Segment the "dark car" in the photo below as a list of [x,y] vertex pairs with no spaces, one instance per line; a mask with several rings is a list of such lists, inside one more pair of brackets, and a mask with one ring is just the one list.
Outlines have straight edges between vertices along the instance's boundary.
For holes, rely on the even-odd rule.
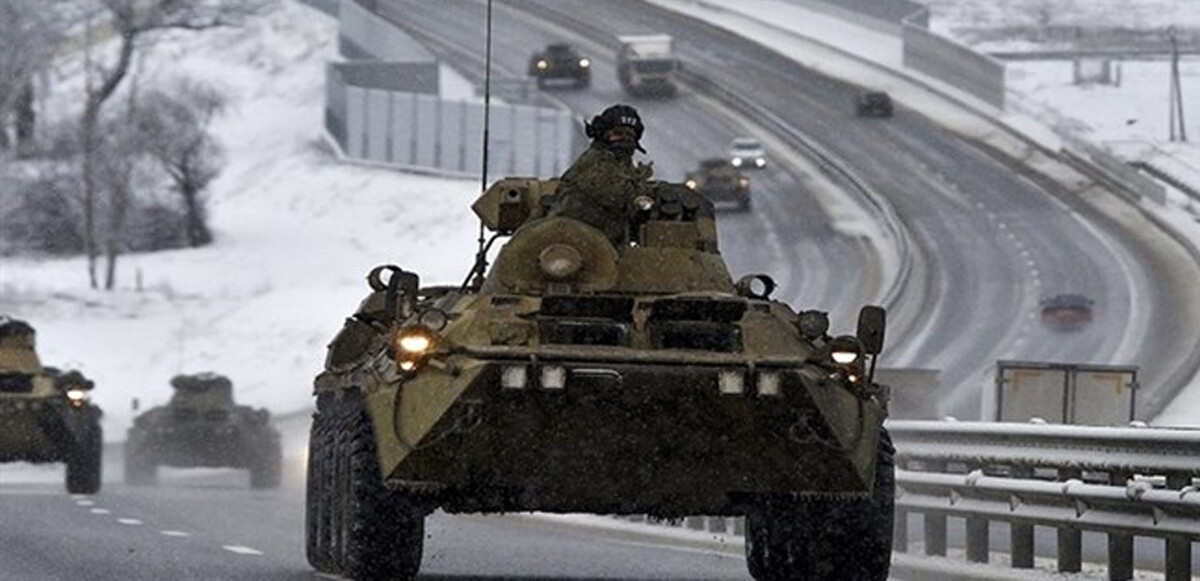
[[686,186],[707,198],[716,206],[733,204],[738,210],[747,210],[751,207],[750,179],[739,171],[729,160],[718,158],[710,158],[702,161],[697,169],[687,174],[685,181]]
[[1084,295],[1072,293],[1064,293],[1042,299],[1040,303],[1042,323],[1054,331],[1069,332],[1081,331],[1092,319],[1094,302]]
[[888,118],[893,115],[893,104],[889,94],[882,91],[869,91],[858,94],[856,107],[857,116],[864,117]]
[[529,63],[529,75],[535,77],[539,87],[544,87],[552,81],[570,81],[575,87],[582,88],[590,86],[591,70],[591,60],[579,54],[569,43],[554,43],[547,46],[544,50],[533,55]]

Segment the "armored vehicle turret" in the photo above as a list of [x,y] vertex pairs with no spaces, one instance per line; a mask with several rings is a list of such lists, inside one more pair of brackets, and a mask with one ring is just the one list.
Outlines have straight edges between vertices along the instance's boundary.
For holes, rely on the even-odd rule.
[[77,371],[62,371],[56,368],[43,366],[37,354],[34,328],[25,322],[0,315],[0,462],[20,461],[37,463],[62,462],[66,464],[65,482],[67,491],[74,494],[93,494],[99,491],[101,483],[103,440],[100,422],[101,410],[89,401],[93,383]]
[[251,486],[255,488],[273,488],[279,486],[281,475],[281,452],[280,435],[272,425],[269,410],[234,404],[232,381],[224,376],[207,372],[173,377],[170,382],[174,392],[167,405],[152,408],[137,416],[128,432],[124,450],[126,483],[132,485],[151,485],[157,483],[157,467],[161,465],[177,467],[225,467],[249,469]]
[[316,569],[357,578],[413,578],[421,560],[425,515],[438,508],[449,513],[525,511],[647,514],[670,519],[690,515],[747,516],[749,570],[758,579],[886,579],[890,554],[893,488],[892,447],[883,426],[885,403],[870,375],[884,335],[884,312],[879,307],[863,307],[856,333],[830,337],[824,312],[795,310],[771,297],[775,283],[765,274],[734,280],[718,250],[713,204],[682,184],[646,181],[629,201],[625,239],[615,244],[600,229],[553,212],[558,181],[503,179],[493,185],[473,206],[485,226],[498,236],[511,235],[487,270],[481,258],[463,286],[421,287],[418,275],[394,266],[377,267],[367,276],[371,292],[329,345],[326,366],[315,382],[317,409],[311,431],[307,499],[307,554]]

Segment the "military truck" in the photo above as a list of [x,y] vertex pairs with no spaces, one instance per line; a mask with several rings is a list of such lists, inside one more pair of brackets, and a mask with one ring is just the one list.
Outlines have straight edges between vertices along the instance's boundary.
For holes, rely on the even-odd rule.
[[276,488],[281,482],[281,446],[279,432],[272,426],[269,410],[234,404],[232,383],[227,377],[211,372],[178,375],[169,380],[174,392],[167,405],[154,407],[135,417],[124,446],[124,477],[127,484],[138,486],[157,484],[157,468],[161,465],[177,467],[228,467],[249,469],[252,488]]
[[[775,284],[766,274],[733,279],[719,251],[713,205],[682,184],[646,181],[629,200],[625,238],[614,243],[597,227],[551,212],[558,181],[507,177],[492,185],[472,206],[493,237],[479,249],[475,266],[461,285],[421,287],[419,276],[394,265],[379,266],[366,275],[370,292],[329,345],[324,369],[315,379],[316,410],[310,432],[306,503],[306,558],[319,571],[363,579],[413,579],[423,552],[425,516],[437,508],[449,513],[526,511],[646,514],[670,519],[693,515],[746,516],[748,568],[757,579],[886,579],[890,557],[894,480],[891,442],[883,426],[886,396],[871,377],[884,336],[884,309],[864,306],[855,333],[830,336],[828,315],[816,310],[797,311],[771,297]],[[489,269],[487,251],[502,236],[509,236]]]
[[751,203],[750,179],[739,171],[729,160],[718,158],[710,158],[701,161],[697,169],[687,174],[684,182],[687,187],[699,193],[715,204],[726,206],[731,205],[738,210],[743,211],[750,210]]
[[551,43],[543,50],[531,56],[529,64],[528,73],[536,79],[539,88],[543,88],[553,81],[570,81],[576,88],[585,88],[590,85],[591,77],[591,60],[579,54],[569,43]]
[[66,464],[65,486],[68,492],[74,494],[95,494],[101,487],[103,444],[100,409],[89,401],[94,383],[77,371],[65,371],[42,365],[36,351],[35,329],[24,321],[0,316],[0,462],[28,462],[39,463],[62,462]]
[[618,80],[626,93],[632,96],[673,97],[677,91],[675,76],[681,66],[673,51],[673,38],[667,34],[618,35],[617,72]]

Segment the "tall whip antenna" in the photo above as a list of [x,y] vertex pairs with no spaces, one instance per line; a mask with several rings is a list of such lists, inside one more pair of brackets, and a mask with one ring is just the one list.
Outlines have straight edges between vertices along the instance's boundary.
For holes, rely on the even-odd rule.
[[[493,0],[487,0],[486,17],[485,77],[484,96],[484,113],[482,153],[481,194],[487,191],[489,151],[491,62]],[[486,257],[487,247],[485,237],[485,228],[482,218],[479,225],[478,244],[478,249],[474,271],[475,283],[482,284],[483,272],[486,268]],[[472,278],[468,276],[468,281]]]

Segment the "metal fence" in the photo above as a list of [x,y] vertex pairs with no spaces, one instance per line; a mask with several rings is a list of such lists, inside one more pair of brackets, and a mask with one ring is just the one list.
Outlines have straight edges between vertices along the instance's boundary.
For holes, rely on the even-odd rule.
[[[482,167],[484,104],[473,100],[450,100],[439,97],[439,65],[430,52],[414,39],[357,2],[344,1],[339,5],[340,45],[343,56],[357,60],[327,66],[325,122],[326,130],[348,158],[453,174],[478,175]],[[581,126],[570,112],[566,110],[493,101],[489,114],[489,178],[504,175],[551,177],[560,175],[586,145]]]

